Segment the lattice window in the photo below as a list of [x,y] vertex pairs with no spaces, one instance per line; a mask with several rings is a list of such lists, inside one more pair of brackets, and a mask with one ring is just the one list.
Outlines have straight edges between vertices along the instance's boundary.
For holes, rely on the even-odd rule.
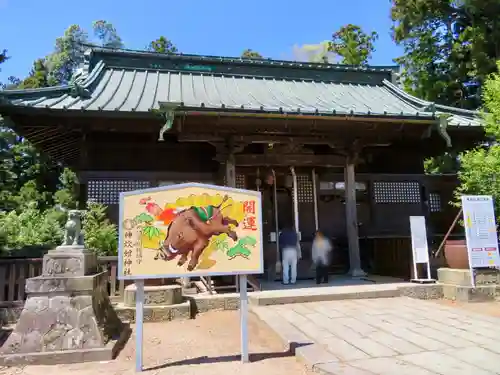
[[429,206],[430,212],[440,212],[442,208],[441,207],[441,197],[439,193],[430,193],[429,196]]
[[236,180],[235,182],[236,188],[245,189],[246,187],[246,176],[242,174],[236,174],[235,179]]
[[[235,179],[235,187],[238,188],[242,189],[246,189],[246,176],[242,174],[236,174]],[[227,183],[227,178],[225,174],[223,177],[223,183],[226,187]]]
[[119,193],[122,192],[150,188],[150,181],[126,180],[89,180],[87,186],[87,196],[89,201],[92,201],[107,205],[119,203]]
[[421,202],[420,191],[420,186],[418,182],[374,182],[373,186],[375,202],[378,203],[406,203],[415,204]]
[[297,181],[298,203],[312,203],[314,199],[313,194],[313,185],[312,181],[311,176],[307,175],[297,175]]

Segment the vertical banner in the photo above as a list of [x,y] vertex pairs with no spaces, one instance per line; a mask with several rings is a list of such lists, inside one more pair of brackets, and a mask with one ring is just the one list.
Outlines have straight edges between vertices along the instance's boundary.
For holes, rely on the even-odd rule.
[[426,222],[424,216],[410,216],[411,244],[412,242],[412,255],[414,275],[414,280],[423,280],[418,277],[418,271],[417,264],[425,263],[427,267],[427,276],[425,280],[431,280],[429,254],[427,236]]
[[471,277],[472,286],[475,286],[474,273],[474,268],[495,267],[500,267],[500,258],[498,244],[498,240],[494,209],[492,196],[474,196],[464,195],[461,197],[463,210],[463,216]]

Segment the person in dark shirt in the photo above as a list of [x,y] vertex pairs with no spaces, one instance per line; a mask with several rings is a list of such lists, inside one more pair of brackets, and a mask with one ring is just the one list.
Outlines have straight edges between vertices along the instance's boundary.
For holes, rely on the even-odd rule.
[[283,280],[283,284],[295,284],[297,276],[297,265],[299,257],[298,237],[296,232],[291,225],[288,225],[283,228],[279,237],[279,242],[281,254],[282,262]]

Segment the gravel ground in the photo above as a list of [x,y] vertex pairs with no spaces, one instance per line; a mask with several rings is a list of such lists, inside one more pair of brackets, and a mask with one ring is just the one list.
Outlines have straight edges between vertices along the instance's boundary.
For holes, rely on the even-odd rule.
[[[148,323],[144,325],[144,358],[145,374],[150,375],[188,375],[202,374],[207,375],[228,375],[232,374],[243,375],[257,374],[270,375],[311,375],[302,364],[287,352],[280,340],[269,328],[250,312],[249,321],[250,349],[252,363],[246,364],[240,363],[239,350],[240,346],[239,311],[217,311],[198,315],[195,320],[181,321],[174,321],[166,323]],[[128,375],[135,374],[135,341],[133,336],[117,359],[113,361],[102,363],[89,363],[53,366],[31,366],[0,369],[1,375],[39,375],[43,374],[72,375]]]

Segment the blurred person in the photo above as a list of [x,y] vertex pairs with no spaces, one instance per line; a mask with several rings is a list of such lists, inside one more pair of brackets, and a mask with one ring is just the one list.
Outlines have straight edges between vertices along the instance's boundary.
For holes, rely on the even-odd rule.
[[330,241],[321,231],[317,231],[312,245],[312,260],[315,266],[316,270],[316,284],[324,283],[328,283],[328,269],[330,262],[330,256],[332,249],[332,245]]
[[297,277],[297,264],[300,257],[300,251],[298,241],[298,236],[292,225],[286,225],[282,230],[279,237],[279,243],[281,251],[282,263],[283,280],[283,284],[295,284]]

